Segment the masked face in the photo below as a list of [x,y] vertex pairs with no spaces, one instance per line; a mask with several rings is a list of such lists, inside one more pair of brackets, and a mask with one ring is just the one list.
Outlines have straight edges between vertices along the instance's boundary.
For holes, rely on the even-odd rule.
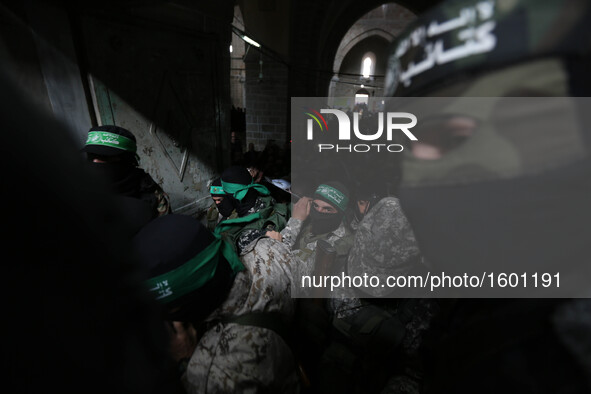
[[[591,164],[583,133],[588,128],[579,126],[581,114],[569,99],[561,98],[564,92],[558,88],[566,84],[560,63],[552,60],[517,66],[472,80],[471,97],[456,99],[451,111],[440,105],[441,112],[461,113],[461,117],[447,118],[438,128],[438,133],[417,134],[419,140],[405,157],[403,164],[403,182],[400,192],[401,205],[411,224],[425,258],[438,269],[448,272],[454,270],[462,272],[556,272],[558,264],[581,264],[590,250],[582,234],[591,217],[591,210],[584,208],[591,192],[588,180],[591,175]],[[524,91],[535,88],[540,92],[538,97],[512,97],[512,91]],[[499,89],[499,97],[481,98],[490,86]],[[461,144],[450,144],[445,141],[455,141],[460,136]],[[533,86],[520,86],[521,80]],[[455,138],[442,139],[446,134]],[[500,90],[505,85],[507,92]]]
[[247,194],[240,200],[236,199],[236,198],[230,195],[226,195],[224,200],[229,202],[231,206],[235,209],[239,217],[245,216],[249,214],[250,210],[254,205],[256,201],[258,194],[253,190],[249,190]]
[[110,181],[113,182],[119,182],[125,179],[130,173],[133,168],[128,163],[123,161],[101,162],[93,161],[89,161],[92,168]]
[[92,170],[107,181],[111,190],[119,194],[130,197],[138,197],[141,179],[140,175],[141,173],[137,171],[135,165],[128,160],[109,160],[107,161],[97,160],[89,155],[89,162],[91,170]]
[[227,198],[217,196],[213,198],[219,213],[224,217],[229,217],[232,213],[234,209],[234,208],[231,201]]
[[336,230],[339,226],[343,218],[343,214],[330,204],[324,201],[317,199],[313,201],[312,208],[310,211],[310,217],[311,229],[314,234],[324,234]]

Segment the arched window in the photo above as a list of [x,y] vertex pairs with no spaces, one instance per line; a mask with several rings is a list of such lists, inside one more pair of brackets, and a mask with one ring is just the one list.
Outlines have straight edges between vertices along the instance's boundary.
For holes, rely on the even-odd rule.
[[375,59],[375,55],[371,52],[369,52],[364,55],[362,59],[361,70],[360,74],[363,76],[361,77],[367,79],[372,78],[372,77],[374,73],[376,60]]
[[370,74],[371,76],[372,63],[372,59],[369,57],[365,57],[363,61],[363,67],[362,74],[364,78],[369,78]]

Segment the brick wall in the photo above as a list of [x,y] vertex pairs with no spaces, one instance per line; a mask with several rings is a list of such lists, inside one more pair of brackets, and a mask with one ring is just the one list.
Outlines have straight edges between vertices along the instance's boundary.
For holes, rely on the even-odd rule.
[[[246,102],[246,145],[252,142],[259,151],[263,149],[269,139],[274,140],[281,147],[289,138],[287,125],[289,108],[288,93],[288,70],[286,65],[269,56],[263,55],[254,48],[250,48],[255,53],[249,53],[245,62],[246,72],[245,90]],[[263,60],[262,69],[263,78],[259,80],[259,75],[261,68],[259,60]]]

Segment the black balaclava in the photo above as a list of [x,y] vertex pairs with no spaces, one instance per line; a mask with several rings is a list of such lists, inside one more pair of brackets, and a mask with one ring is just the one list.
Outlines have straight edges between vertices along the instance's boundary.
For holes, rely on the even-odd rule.
[[310,214],[309,218],[311,225],[311,230],[313,234],[325,234],[337,229],[343,220],[348,202],[348,189],[341,183],[337,181],[331,181],[323,184],[319,185],[314,194],[314,198],[327,202],[337,209],[337,213],[325,213],[317,211],[313,206],[310,210]]
[[108,184],[112,191],[118,194],[129,197],[139,197],[139,193],[142,179],[142,172],[137,169],[131,158],[124,154],[121,155],[120,160],[101,163],[96,163],[91,160],[96,156],[92,153],[88,153],[88,160],[91,169],[107,180]]
[[[246,216],[254,205],[259,194],[254,190],[249,190],[241,200],[236,199],[232,194],[226,194],[226,197],[238,214],[239,217]],[[246,168],[239,166],[232,166],[224,171],[221,177],[222,182],[226,182],[234,184],[246,185],[250,185],[253,181],[252,177]]]
[[[146,279],[157,277],[175,270],[194,258],[217,239],[197,220],[186,215],[170,214],[154,219],[140,230],[133,240],[133,248],[142,269],[143,275]],[[234,271],[227,259],[220,255],[214,274],[204,285],[182,296],[164,304],[165,320],[180,321],[195,323],[202,321],[223,302],[234,280]]]
[[[219,213],[224,217],[229,217],[232,213],[234,209],[231,201],[225,193],[221,193],[215,192],[217,193],[211,193],[212,197],[218,196],[223,198],[221,202],[216,204],[216,207]],[[211,185],[213,187],[220,188],[222,187],[221,178],[216,178]]]

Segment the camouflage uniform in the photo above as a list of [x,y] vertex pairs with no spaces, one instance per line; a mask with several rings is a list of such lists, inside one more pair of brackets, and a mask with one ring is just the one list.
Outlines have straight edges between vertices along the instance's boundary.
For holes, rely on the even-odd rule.
[[[329,300],[329,310],[333,316],[331,342],[322,356],[323,362],[322,368],[330,372],[323,372],[321,384],[326,387],[333,386],[336,375],[345,392],[378,392],[385,384],[384,393],[418,393],[422,376],[418,352],[423,337],[438,309],[433,301],[426,299],[386,299],[370,302],[362,297],[388,297],[387,288],[364,288],[362,293],[355,293],[348,289],[339,289],[337,296]],[[383,284],[389,275],[401,275],[408,274],[422,264],[420,252],[412,230],[401,208],[397,198],[387,197],[382,199],[357,223],[354,244],[348,256],[347,273],[351,276],[377,276]]]
[[[256,239],[265,235],[267,229],[246,229],[245,231],[241,232],[239,236],[236,241],[237,250],[240,251],[244,249],[248,245]],[[259,212],[268,207],[275,204],[275,200],[270,197],[264,197],[258,196],[253,206],[249,210],[247,214],[249,215],[254,213]]]
[[182,378],[188,393],[218,392],[265,392],[290,393],[299,391],[299,385],[294,358],[288,345],[277,333],[265,328],[229,323],[223,323],[218,320],[233,316],[239,316],[254,312],[279,312],[289,320],[293,318],[294,303],[291,297],[292,263],[291,253],[286,245],[268,238],[260,238],[244,248],[241,259],[246,269],[238,274],[227,298],[221,306],[208,317],[209,327],[201,338]]
[[[292,248],[294,251],[294,256],[300,261],[298,263],[300,271],[297,271],[302,275],[310,275],[314,272],[315,266],[315,253],[318,240],[323,240],[327,242],[336,249],[337,257],[334,269],[336,270],[340,267],[343,267],[352,244],[353,238],[353,234],[349,228],[342,222],[335,230],[325,234],[316,235],[312,234],[310,224],[306,225],[302,228],[300,223],[299,229],[294,225],[286,227],[282,233],[285,242],[289,243],[294,242]],[[290,240],[286,242],[286,238]]]
[[[354,240],[354,246],[351,250],[348,259],[347,270],[348,274],[361,276],[365,274],[379,277],[381,283],[385,283],[388,276],[406,274],[412,269],[414,265],[421,264],[421,257],[414,234],[406,217],[402,212],[398,199],[394,197],[387,197],[380,200],[355,227],[357,228]],[[341,290],[339,296],[331,300],[332,310],[340,318],[354,312],[354,308],[361,305],[359,299]],[[385,297],[390,289],[386,287],[363,288],[368,295],[375,297]]]
[[[337,254],[336,265],[343,265],[352,242],[352,232],[343,222],[333,231],[327,234],[313,235],[310,230],[310,225],[306,225],[301,220],[290,218],[286,226],[281,233],[284,244],[293,250],[294,260],[294,266],[292,272],[294,280],[293,294],[303,298],[310,289],[303,289],[298,286],[303,275],[313,275],[316,268],[315,255],[318,240],[324,240],[336,249]],[[308,377],[312,382],[312,387],[316,386],[317,363],[327,338],[330,328],[329,317],[324,307],[313,299],[298,299],[296,314],[296,320],[294,324],[297,334],[296,338],[297,356]]]

